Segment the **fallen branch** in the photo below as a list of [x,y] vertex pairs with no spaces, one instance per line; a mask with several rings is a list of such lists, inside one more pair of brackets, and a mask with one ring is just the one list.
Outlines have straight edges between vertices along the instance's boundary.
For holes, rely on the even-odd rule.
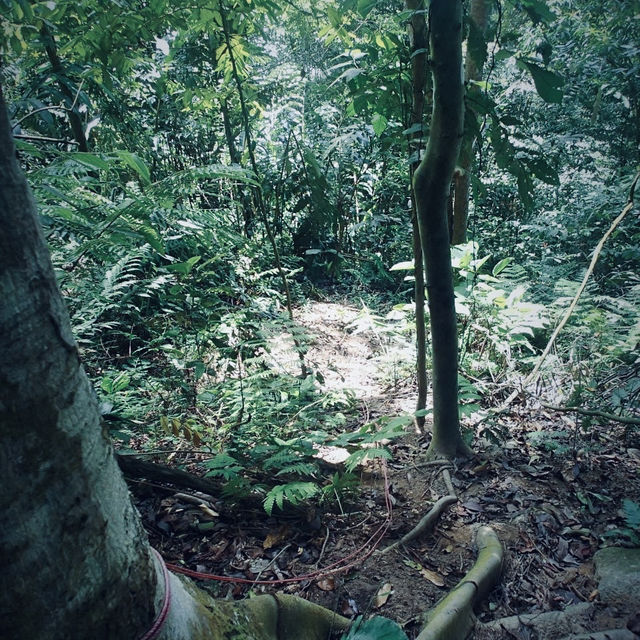
[[581,407],[573,406],[557,406],[541,402],[541,405],[546,408],[554,411],[565,412],[574,412],[582,415],[598,417],[608,420],[618,422],[623,424],[640,425],[640,418],[620,416],[598,410],[585,409]]
[[595,248],[590,264],[576,293],[566,312],[554,331],[548,342],[535,367],[525,380],[524,386],[535,382],[542,365],[553,346],[557,337],[570,318],[583,292],[599,258],[605,243],[621,222],[632,209],[634,205],[634,191],[640,177],[640,172],[635,177],[632,183],[628,200],[626,205],[618,216],[612,223]]
[[[167,483],[183,489],[194,489],[214,497],[222,496],[223,484],[214,480],[200,477],[182,470],[139,459],[132,455],[116,454],[116,459],[125,478],[144,478],[154,482]],[[263,497],[255,493],[248,493],[244,495],[234,496],[233,501],[242,503],[247,506],[261,508]]]
[[501,574],[504,554],[502,546],[495,532],[488,526],[479,527],[476,537],[478,556],[475,564],[454,589],[437,604],[427,615],[427,623],[416,640],[464,640],[475,625],[473,606],[485,598],[497,582]]
[[[528,386],[536,381],[541,367],[552,348],[558,335],[567,323],[584,291],[601,253],[604,245],[611,235],[634,206],[634,192],[640,177],[640,172],[635,177],[631,185],[626,206],[610,226],[596,246],[590,264],[574,297],[561,320],[552,334],[543,352],[540,356],[534,368],[522,383],[521,388],[514,391],[499,408],[489,413],[494,416],[504,413],[516,398]],[[477,423],[474,427],[484,420],[487,416]]]
[[457,502],[458,498],[454,495],[448,495],[439,499],[432,507],[429,511],[419,522],[416,526],[399,540],[384,549],[377,552],[377,555],[385,554],[399,546],[404,545],[422,535],[433,530],[442,513],[451,505]]

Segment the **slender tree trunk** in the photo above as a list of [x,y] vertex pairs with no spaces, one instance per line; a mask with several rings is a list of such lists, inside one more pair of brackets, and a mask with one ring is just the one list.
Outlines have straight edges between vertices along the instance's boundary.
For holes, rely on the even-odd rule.
[[58,83],[60,90],[65,97],[67,102],[68,114],[69,121],[73,134],[74,138],[78,144],[79,151],[88,152],[88,143],[84,131],[84,127],[78,110],[75,105],[76,101],[76,97],[65,82],[61,79],[65,76],[64,68],[57,51],[54,37],[47,26],[44,23],[40,31],[47,55]]
[[432,0],[431,5],[431,33],[430,42],[434,95],[429,140],[426,153],[414,175],[414,187],[426,275],[432,344],[433,372],[433,438],[428,452],[430,456],[444,455],[449,457],[470,452],[461,437],[458,409],[458,392],[457,373],[458,355],[457,330],[447,215],[447,199],[463,131],[463,94],[461,45],[462,27],[462,0]]
[[[262,596],[239,603],[215,601],[191,583],[166,572],[160,559],[150,548],[109,443],[102,430],[95,395],[79,361],[78,352],[28,187],[17,163],[2,93],[0,88],[0,296],[0,432],[0,511],[4,520],[0,532],[0,638],[46,640],[105,640],[154,637],[160,640],[281,640],[287,638],[326,639],[333,630],[346,630],[351,622],[321,607],[288,595]],[[161,617],[165,616],[156,636],[146,634]]]
[[[235,143],[229,108],[226,99],[221,102],[221,109],[226,140],[228,148],[230,160],[232,164],[241,164],[241,155]],[[251,238],[253,234],[254,220],[252,205],[250,196],[244,189],[236,190],[236,197],[240,200],[243,219],[243,230],[246,237]]]
[[[231,64],[233,77],[237,87],[240,101],[246,140],[251,167],[259,182],[260,176],[254,152],[249,120],[249,115],[244,96],[242,84],[239,76],[231,41],[230,32],[226,10],[220,2],[219,7],[226,44]],[[279,249],[269,220],[261,186],[255,192],[258,209],[270,244],[274,254],[275,267],[279,274],[284,289],[286,306],[289,318],[293,325],[294,318],[291,294],[286,274],[281,261]],[[309,373],[305,363],[306,348],[300,341],[292,325],[292,338],[300,361],[301,375],[304,379]]]
[[[453,219],[451,244],[456,245],[466,242],[467,235],[470,189],[470,178],[475,152],[473,128],[467,127],[469,131],[463,138],[458,163],[458,169],[455,173],[454,191]],[[469,12],[469,17],[475,30],[484,37],[486,31],[488,18],[488,10],[486,0],[471,0]],[[479,87],[469,82],[482,80],[482,68],[472,56],[468,49],[465,59],[465,78],[469,95],[480,91]],[[475,112],[467,107],[466,118],[476,118]]]
[[[415,193],[413,187],[413,175],[420,161],[420,154],[423,144],[424,134],[421,129],[411,135],[409,141],[411,196],[412,244],[413,251],[415,280],[414,285],[416,328],[416,362],[417,390],[416,411],[425,410],[428,388],[426,356],[427,352],[426,343],[425,292],[423,260],[417,214]],[[412,82],[412,100],[409,127],[423,124],[424,120],[425,96],[428,78],[427,74],[428,42],[424,0],[406,0],[407,9],[414,12],[409,23],[411,58]],[[425,422],[424,415],[416,419],[419,427],[423,427]]]

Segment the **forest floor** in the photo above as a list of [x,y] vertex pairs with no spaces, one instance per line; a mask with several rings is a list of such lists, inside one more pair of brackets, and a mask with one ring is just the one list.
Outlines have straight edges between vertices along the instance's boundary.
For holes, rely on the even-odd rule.
[[[603,545],[626,542],[616,531],[625,528],[621,508],[625,497],[637,501],[640,494],[640,454],[637,430],[634,438],[618,425],[593,426],[584,434],[572,418],[521,402],[500,418],[501,431],[509,435],[498,447],[479,438],[474,445],[475,458],[448,469],[458,501],[446,511],[433,532],[389,553],[368,555],[371,540],[391,520],[377,548],[382,550],[412,529],[437,499],[448,493],[441,468],[422,464],[429,436],[410,430],[403,439],[390,445],[392,461],[370,463],[361,470],[361,487],[355,496],[321,510],[300,510],[269,518],[260,507],[216,512],[217,502],[212,501],[210,514],[178,493],[143,484],[131,485],[152,543],[169,562],[226,577],[229,582],[209,581],[200,583],[218,597],[240,598],[252,593],[279,591],[297,594],[347,616],[378,614],[396,620],[413,639],[421,627],[421,617],[458,582],[474,563],[473,534],[481,523],[494,527],[506,551],[503,578],[477,612],[482,621],[520,614],[562,610],[577,603],[599,601],[592,556]],[[361,310],[339,302],[310,302],[296,312],[296,320],[312,337],[306,361],[323,374],[325,390],[351,388],[357,400],[359,416],[351,429],[380,416],[412,412],[415,400],[411,374],[412,348],[400,338],[386,335],[364,319]],[[286,579],[345,561],[353,565],[347,572],[270,585],[250,582]],[[630,613],[602,606],[592,628],[624,627]],[[539,443],[558,442],[552,437],[533,439],[531,433],[569,435],[570,449],[560,454],[546,450]],[[274,344],[273,354],[285,366],[294,366],[282,345]],[[536,634],[510,634],[503,637],[536,638]],[[248,582],[233,583],[235,577]]]

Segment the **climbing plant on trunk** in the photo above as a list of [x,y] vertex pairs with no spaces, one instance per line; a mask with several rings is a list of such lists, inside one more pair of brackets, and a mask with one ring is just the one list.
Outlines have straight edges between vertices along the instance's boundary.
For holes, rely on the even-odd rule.
[[433,438],[428,452],[430,456],[452,456],[470,453],[461,436],[458,408],[458,388],[457,375],[458,353],[457,331],[447,211],[447,204],[451,182],[460,147],[463,130],[463,94],[461,42],[462,38],[462,0],[433,0],[430,9],[430,49],[433,84],[433,103],[429,138],[425,155],[415,172],[413,183],[425,270],[432,346],[433,422]]

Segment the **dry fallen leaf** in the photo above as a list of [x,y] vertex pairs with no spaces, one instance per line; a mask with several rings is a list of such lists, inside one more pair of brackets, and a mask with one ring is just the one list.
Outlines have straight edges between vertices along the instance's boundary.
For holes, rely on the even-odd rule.
[[334,590],[335,586],[335,579],[331,576],[321,579],[316,582],[316,586],[320,589],[324,591],[330,591]]
[[373,607],[377,609],[381,608],[387,601],[393,590],[393,587],[391,583],[385,583],[378,591],[373,601]]
[[420,574],[434,585],[442,588],[445,584],[444,578],[436,572],[429,569],[423,567],[420,571]]
[[281,543],[287,539],[289,535],[290,531],[289,527],[283,524],[277,531],[273,531],[269,532],[265,539],[263,543],[263,549],[267,550]]

